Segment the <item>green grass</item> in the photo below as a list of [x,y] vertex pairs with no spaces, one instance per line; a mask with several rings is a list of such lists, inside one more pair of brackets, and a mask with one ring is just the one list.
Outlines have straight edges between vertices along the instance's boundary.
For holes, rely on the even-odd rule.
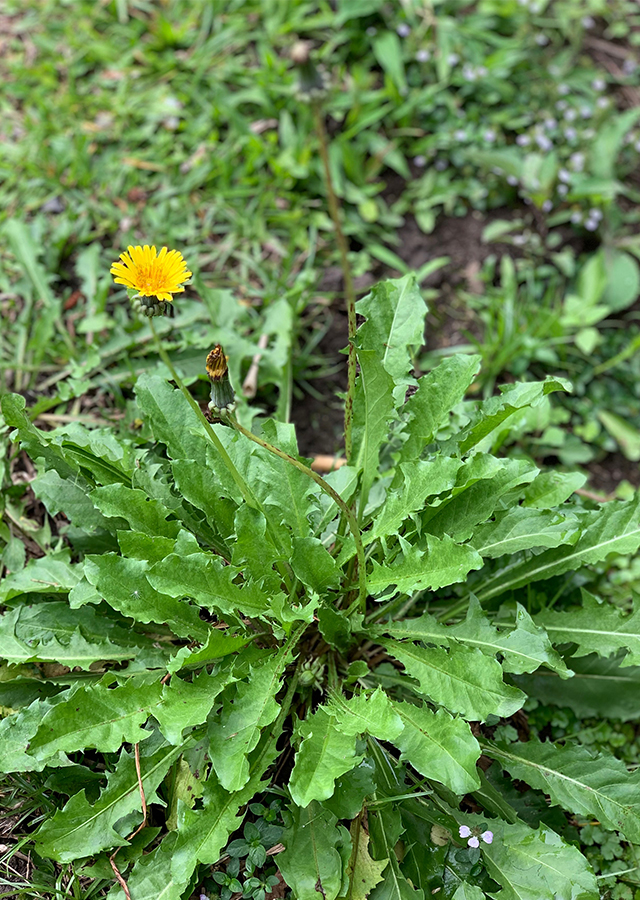
[[[159,365],[144,325],[132,320],[124,292],[112,285],[108,266],[130,242],[174,246],[182,251],[196,277],[169,328],[172,356],[191,384],[204,375],[203,359],[214,340],[224,343],[236,386],[243,379],[262,333],[270,338],[260,366],[257,405],[286,418],[303,393],[321,392],[328,365],[316,349],[331,297],[318,295],[323,273],[338,263],[311,110],[296,94],[297,77],[288,55],[297,37],[311,40],[331,85],[324,106],[332,137],[331,163],[356,275],[382,266],[404,273],[402,222],[412,215],[427,236],[443,215],[463,217],[474,210],[487,218],[486,239],[511,244],[516,262],[487,260],[481,273],[482,294],[457,289],[459,303],[472,310],[476,327],[466,343],[483,355],[482,388],[491,394],[497,379],[563,374],[575,382],[575,393],[553,411],[541,406],[537,437],[509,449],[575,467],[620,451],[632,462],[640,459],[639,314],[632,307],[639,290],[638,187],[632,175],[640,163],[640,112],[629,100],[640,86],[637,4],[620,0],[572,0],[524,5],[512,0],[445,0],[434,8],[422,3],[340,0],[336,11],[327,0],[114,0],[7,0],[0,71],[3,84],[0,132],[0,388],[25,392],[35,415],[92,417],[129,425],[127,400],[138,373]],[[24,547],[50,549],[57,539],[30,506],[25,486],[10,483],[6,462],[2,530],[3,564],[13,571],[25,561]],[[102,895],[102,881],[84,883],[41,860],[19,897],[86,898]],[[46,787],[31,775],[4,788],[23,803],[14,852],[49,801]],[[615,748],[624,736],[627,762],[637,763],[637,738],[618,726],[591,726],[577,719],[560,726],[556,717],[547,724]],[[622,601],[640,578],[631,564],[612,581]],[[600,849],[593,829],[593,859],[631,861],[627,847]],[[593,48],[611,41],[619,48],[607,70]],[[627,883],[612,890],[611,898],[632,898]],[[512,209],[510,222],[495,221],[494,210]],[[420,357],[422,368],[431,367],[439,352]]]

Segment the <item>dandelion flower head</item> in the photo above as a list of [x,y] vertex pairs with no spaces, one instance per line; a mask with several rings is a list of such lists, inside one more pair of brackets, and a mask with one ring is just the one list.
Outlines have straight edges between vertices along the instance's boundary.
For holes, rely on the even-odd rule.
[[159,301],[172,301],[174,293],[184,292],[183,284],[192,274],[187,268],[182,254],[176,250],[168,251],[165,246],[157,254],[156,246],[129,246],[128,250],[120,255],[120,262],[113,263],[110,270],[115,282],[136,290],[143,297],[155,296]]

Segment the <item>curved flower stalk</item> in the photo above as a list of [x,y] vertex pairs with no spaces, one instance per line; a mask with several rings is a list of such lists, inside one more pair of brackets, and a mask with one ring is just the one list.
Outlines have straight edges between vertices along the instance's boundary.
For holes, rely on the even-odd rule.
[[180,252],[162,247],[158,255],[155,246],[128,246],[127,251],[120,254],[120,260],[113,263],[109,272],[114,276],[115,283],[124,285],[131,291],[136,291],[130,297],[134,310],[145,317],[153,317],[159,315],[173,315],[172,300],[175,293],[184,292],[184,285],[193,274],[187,269],[185,260]]

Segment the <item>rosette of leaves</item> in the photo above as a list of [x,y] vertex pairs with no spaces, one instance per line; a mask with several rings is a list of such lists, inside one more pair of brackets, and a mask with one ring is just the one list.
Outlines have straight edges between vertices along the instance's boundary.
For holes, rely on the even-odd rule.
[[[37,464],[33,490],[51,515],[66,516],[65,544],[4,578],[0,590],[1,705],[0,768],[5,772],[30,772],[48,785],[50,808],[33,836],[36,854],[62,863],[85,862],[85,872],[109,876],[108,857],[114,853],[133,900],[188,898],[212,865],[230,892],[248,876],[259,892],[264,850],[251,823],[268,786],[284,797],[284,830],[274,842],[273,860],[297,900],[442,897],[534,900],[598,897],[595,876],[577,847],[575,826],[593,819],[630,842],[640,841],[640,778],[611,755],[540,741],[494,725],[518,713],[542,683],[560,705],[578,682],[581,700],[605,716],[614,693],[639,683],[640,613],[627,614],[578,589],[600,574],[610,554],[631,554],[640,546],[639,499],[596,505],[574,494],[583,477],[540,470],[530,459],[504,457],[499,450],[510,430],[535,419],[529,412],[567,385],[558,379],[509,385],[487,401],[464,399],[478,369],[477,357],[455,356],[418,378],[411,362],[422,341],[426,309],[412,277],[379,284],[357,307],[363,321],[356,336],[359,369],[353,411],[353,455],[326,479],[356,513],[365,549],[367,604],[360,604],[355,543],[334,502],[302,472],[221,422],[213,427],[249,488],[244,497],[182,394],[159,375],[142,375],[135,390],[142,432],[124,436],[75,424],[47,432],[34,426],[19,395],[3,396],[2,412],[13,439]],[[260,436],[297,458],[294,428],[284,422],[263,420]],[[458,837],[460,826],[493,832],[493,843],[470,848]],[[229,871],[221,860],[228,844],[235,862]],[[122,900],[124,889],[115,884],[109,897]]]

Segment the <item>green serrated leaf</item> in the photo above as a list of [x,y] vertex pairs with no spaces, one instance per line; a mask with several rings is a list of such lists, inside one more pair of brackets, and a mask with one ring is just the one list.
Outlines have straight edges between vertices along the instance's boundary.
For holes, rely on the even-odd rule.
[[60,601],[50,601],[42,603],[19,606],[0,617],[0,656],[13,664],[31,661],[56,661],[72,668],[77,666],[87,670],[94,661],[131,659],[143,649],[150,649],[153,643],[145,637],[122,627],[90,607],[79,610],[72,610],[67,603]]
[[599,562],[611,554],[635,553],[640,545],[640,494],[631,501],[613,501],[602,505],[599,510],[585,517],[586,526],[578,539],[571,548],[562,547],[548,550],[525,560],[516,562],[486,579],[484,588],[478,592],[478,597],[482,601],[538,580],[546,579]]
[[476,528],[470,543],[483,557],[494,558],[538,547],[551,548],[572,543],[579,535],[579,526],[577,517],[556,512],[536,509],[526,509],[516,506],[495,515],[494,521]]
[[385,631],[395,637],[422,641],[440,646],[450,646],[453,640],[470,647],[476,647],[492,657],[499,653],[503,656],[503,669],[514,674],[534,671],[544,664],[565,678],[571,675],[562,658],[553,648],[545,630],[537,626],[523,607],[518,603],[515,628],[505,633],[498,630],[485,615],[476,597],[471,595],[467,616],[464,621],[452,626],[445,626],[428,613],[424,613],[420,618],[400,620],[384,627]]
[[448,651],[440,648],[422,648],[413,644],[384,640],[383,644],[391,656],[403,664],[408,675],[419,680],[419,692],[455,713],[460,713],[470,720],[485,721],[489,715],[509,716],[521,707],[526,696],[515,688],[503,682],[501,664],[476,649],[472,650],[462,646],[451,646]]
[[433,439],[439,430],[448,420],[451,410],[462,400],[467,389],[480,369],[481,358],[477,356],[465,356],[459,355],[444,360],[433,370],[419,380],[418,391],[407,400],[404,410],[410,419],[405,429],[407,438],[400,451],[399,462],[410,462],[419,457],[423,450]]
[[[458,483],[454,489],[451,497],[438,506],[428,509],[422,517],[423,526],[430,532],[437,535],[449,535],[457,541],[465,541],[475,533],[475,526],[488,518],[498,506],[501,497],[509,491],[532,480],[539,470],[529,461],[514,459],[500,460],[497,468],[489,458],[485,460],[475,458],[464,466],[458,473]],[[481,474],[488,469],[490,473],[486,480]]]
[[178,651],[167,665],[167,672],[173,673],[186,669],[199,668],[209,663],[234,653],[251,642],[252,638],[238,635],[231,635],[217,629],[211,629],[206,642],[200,647],[196,649],[185,647]]
[[464,580],[470,570],[482,568],[483,562],[479,554],[469,546],[459,544],[446,534],[439,538],[427,533],[425,539],[428,549],[422,550],[399,537],[402,553],[402,560],[391,565],[381,564],[374,560],[372,572],[367,576],[367,582],[370,593],[374,596],[384,592],[390,585],[396,585],[398,592],[411,593],[416,590],[435,590]]
[[166,508],[157,500],[149,497],[145,491],[128,487],[122,484],[113,484],[97,488],[90,495],[92,501],[105,517],[116,517],[126,520],[133,531],[138,531],[153,536],[163,536],[169,538],[176,538],[180,529],[179,523],[175,521],[167,522],[167,517],[173,512]]
[[135,387],[138,406],[150,423],[157,440],[165,444],[172,459],[190,459],[205,465],[207,441],[201,425],[183,394],[167,383],[162,377],[144,374],[138,378]]
[[[119,821],[141,810],[141,799],[134,755],[122,750],[116,769],[107,776],[107,784],[94,804],[89,804],[84,791],[72,796],[63,809],[58,811],[36,832],[35,841],[40,854],[64,863],[80,858],[94,855],[103,850],[126,845],[128,840],[115,828]],[[148,757],[141,756],[141,778],[147,804],[160,801],[154,792],[172,765],[187,744],[176,747],[164,746]]]
[[53,516],[62,511],[73,525],[82,529],[88,533],[92,533],[101,528],[108,530],[114,530],[114,523],[108,521],[95,507],[91,500],[86,484],[78,483],[75,479],[63,478],[54,469],[39,474],[31,484],[35,494],[45,505],[49,514]]
[[169,624],[174,633],[182,637],[191,637],[202,640],[208,637],[208,626],[200,619],[198,609],[184,602],[179,603],[172,597],[153,588],[146,577],[152,569],[145,560],[128,559],[111,553],[85,557],[84,571],[85,577],[101,594],[107,603],[125,616],[130,616],[136,621],[143,623],[157,622]]
[[620,832],[631,843],[640,843],[640,779],[637,771],[630,775],[625,764],[610,753],[592,753],[587,747],[566,745],[561,746],[533,738],[525,743],[517,742],[509,745],[483,741],[482,746],[484,753],[495,759],[515,778],[519,779],[549,795],[553,803],[577,815],[597,819],[606,828]]
[[424,702],[419,706],[405,702],[394,702],[393,706],[404,726],[402,732],[391,741],[401,750],[402,758],[407,761],[422,775],[443,784],[455,793],[461,795],[476,789],[481,784],[475,767],[480,754],[480,747],[464,719],[455,718],[443,709],[433,712]]
[[588,477],[581,472],[570,472],[550,471],[548,472],[541,472],[525,490],[522,506],[540,509],[552,509],[563,503],[576,491],[583,486]]
[[286,849],[278,857],[278,865],[287,884],[292,890],[297,900],[318,900],[318,893],[326,900],[335,900],[341,891],[343,863],[338,846],[350,845],[349,833],[342,827],[337,825],[335,816],[316,802],[312,802],[302,810],[295,805],[290,808],[291,822],[281,838]]
[[491,845],[481,843],[485,864],[491,877],[501,885],[502,891],[490,895],[501,900],[597,900],[599,893],[594,875],[585,857],[574,847],[565,843],[555,832],[543,825],[535,831],[522,824],[507,825],[491,819],[494,838]]
[[576,658],[595,652],[601,657],[610,657],[623,649],[627,651],[620,665],[625,666],[640,664],[640,609],[634,601],[632,612],[626,616],[621,609],[611,604],[599,602],[596,597],[582,589],[583,605],[564,611],[546,610],[536,615],[535,622],[544,628],[553,642],[558,644],[573,643],[579,645],[572,655]]
[[275,698],[280,687],[286,661],[282,651],[259,666],[250,667],[248,681],[237,683],[225,700],[221,715],[211,723],[209,731],[211,760],[222,787],[229,791],[237,791],[243,788],[249,780],[250,770],[247,755],[257,746],[262,729],[276,719],[280,708]]
[[[254,445],[253,489],[271,522],[276,525],[286,523],[296,537],[306,537],[311,534],[310,515],[317,507],[313,482],[307,475],[285,460],[268,451]],[[281,422],[268,420],[262,423],[262,431],[267,440],[294,458],[299,458],[294,426]]]
[[377,688],[374,692],[370,693],[363,692],[348,699],[337,693],[330,694],[330,707],[336,716],[339,723],[340,731],[345,734],[358,735],[367,733],[383,741],[394,740],[403,729],[403,724],[390,700],[381,688]]
[[[380,537],[396,533],[404,521],[413,513],[422,509],[428,496],[435,496],[452,489],[455,484],[458,471],[463,464],[461,459],[439,456],[428,460],[417,460],[411,463],[401,463],[397,469],[401,479],[400,484],[394,487],[388,492],[383,506],[375,518],[371,529],[362,536],[365,546]],[[400,480],[396,475],[396,481]]]
[[415,275],[411,273],[399,279],[380,282],[373,287],[370,293],[356,303],[356,312],[367,320],[358,327],[356,342],[359,350],[373,351],[379,355],[383,367],[396,384],[393,392],[397,406],[403,402],[407,386],[415,381],[411,378],[412,362],[411,351],[422,346],[427,308],[416,281]]
[[63,554],[61,559],[51,555],[29,561],[24,569],[10,575],[6,575],[0,584],[0,603],[4,603],[23,594],[66,594],[77,584],[82,575],[82,567],[78,565],[71,565],[67,560],[67,554]]
[[236,568],[245,572],[245,579],[249,577],[262,586],[264,593],[280,593],[281,575],[274,567],[283,557],[281,550],[275,546],[269,531],[265,517],[261,511],[242,504],[235,512],[233,522],[233,537],[231,561]]
[[325,592],[328,588],[337,586],[340,579],[340,570],[335,561],[318,538],[310,537],[294,537],[292,541],[292,549],[291,566],[296,577],[307,587],[319,594]]
[[336,779],[333,795],[322,803],[328,809],[339,819],[353,820],[362,809],[365,799],[373,794],[376,790],[375,773],[374,767],[369,759],[365,758],[358,766]]
[[536,698],[545,704],[570,708],[581,718],[595,717],[626,721],[640,718],[640,666],[621,667],[620,656],[605,659],[590,655],[571,661],[574,677],[560,685],[556,673],[543,669],[531,675],[518,676],[516,681],[528,695]]
[[460,451],[465,454],[486,439],[492,438],[510,416],[523,409],[537,404],[548,394],[555,391],[571,391],[571,385],[566,380],[549,376],[544,382],[525,382],[502,387],[500,396],[490,398],[479,405],[476,420],[459,436]]
[[289,786],[292,798],[299,807],[306,808],[313,801],[322,801],[332,796],[336,779],[355,768],[362,761],[362,756],[356,756],[356,735],[344,733],[339,727],[337,717],[333,715],[324,707],[320,707],[316,712],[309,716],[297,726],[297,731],[303,740],[296,754],[295,763]]
[[[199,605],[226,615],[233,615],[237,610],[250,617],[257,617],[270,611],[270,599],[254,581],[241,584],[234,583],[241,570],[233,566],[225,565],[221,558],[210,553],[199,551],[185,555],[176,553],[153,565],[148,572],[148,581],[155,589],[172,598],[172,604],[177,605],[175,601],[190,595]],[[209,635],[206,629],[204,639]]]
[[174,675],[169,683],[163,686],[160,701],[150,710],[159,724],[161,732],[169,742],[176,745],[182,742],[182,732],[187,728],[191,728],[205,722],[218,696],[233,679],[233,675],[225,670],[209,674],[205,669],[191,682],[181,680]]
[[123,742],[135,743],[148,739],[152,734],[142,728],[154,706],[160,703],[162,688],[159,681],[151,684],[140,683],[137,678],[130,678],[124,685],[111,689],[103,683],[81,687],[65,701],[58,704],[44,715],[36,733],[30,742],[29,752],[42,760],[60,751],[69,752],[91,747],[107,752],[116,752]]
[[46,766],[50,767],[65,764],[65,757],[61,754],[55,754],[45,759],[37,759],[29,753],[29,743],[38,730],[42,720],[51,710],[57,704],[66,702],[70,694],[66,691],[56,696],[44,700],[36,699],[28,706],[0,720],[0,772],[29,771],[41,771]]
[[356,383],[353,411],[353,428],[352,433],[353,447],[349,465],[362,472],[362,502],[363,507],[378,469],[380,448],[387,438],[391,418],[394,410],[393,393],[394,383],[392,378],[381,364],[379,350],[362,350],[357,353],[360,370]]

